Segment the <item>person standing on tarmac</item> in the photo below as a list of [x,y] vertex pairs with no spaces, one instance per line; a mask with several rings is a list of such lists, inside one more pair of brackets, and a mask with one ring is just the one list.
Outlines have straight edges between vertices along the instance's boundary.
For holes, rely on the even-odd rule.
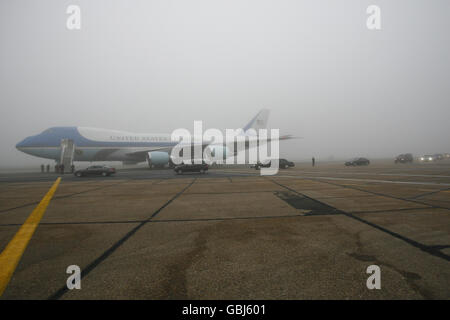
[[71,166],[71,173],[74,173],[75,167],[73,163]]
[[46,167],[46,172],[49,173],[50,171],[50,166],[48,163]]
[[315,165],[315,159],[316,158],[312,157],[312,167],[316,166]]
[[41,173],[44,173],[44,164],[41,164]]
[[64,164],[61,164],[60,166],[60,170],[61,172],[59,173],[64,174]]

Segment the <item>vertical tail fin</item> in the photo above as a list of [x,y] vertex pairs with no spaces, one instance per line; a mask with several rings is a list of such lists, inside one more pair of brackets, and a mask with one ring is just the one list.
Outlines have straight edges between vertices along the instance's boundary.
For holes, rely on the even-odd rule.
[[247,125],[243,128],[244,132],[248,130],[248,129],[252,129],[256,130],[263,129],[267,128],[267,124],[270,112],[268,109],[262,109]]

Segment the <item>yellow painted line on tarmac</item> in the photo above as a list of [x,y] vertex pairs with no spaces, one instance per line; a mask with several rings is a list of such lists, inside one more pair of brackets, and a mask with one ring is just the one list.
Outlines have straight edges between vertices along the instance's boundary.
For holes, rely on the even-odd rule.
[[0,255],[0,296],[2,295],[8,284],[25,250],[30,240],[41,220],[51,199],[53,196],[60,182],[61,178],[59,176],[51,188],[32,212],[24,223]]

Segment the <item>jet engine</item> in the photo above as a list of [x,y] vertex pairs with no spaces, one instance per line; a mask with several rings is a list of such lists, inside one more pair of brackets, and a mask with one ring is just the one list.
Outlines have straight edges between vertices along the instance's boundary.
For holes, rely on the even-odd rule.
[[150,168],[156,167],[161,168],[168,164],[170,165],[170,157],[168,153],[167,152],[155,151],[151,151],[153,152],[148,152],[147,157],[147,161]]

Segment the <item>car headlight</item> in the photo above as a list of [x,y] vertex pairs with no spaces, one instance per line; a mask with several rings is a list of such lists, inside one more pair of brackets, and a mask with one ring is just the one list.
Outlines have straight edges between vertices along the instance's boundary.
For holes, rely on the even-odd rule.
[[431,156],[430,158],[427,159],[432,160]]
[[420,160],[424,160],[423,156],[422,158],[421,156]]

